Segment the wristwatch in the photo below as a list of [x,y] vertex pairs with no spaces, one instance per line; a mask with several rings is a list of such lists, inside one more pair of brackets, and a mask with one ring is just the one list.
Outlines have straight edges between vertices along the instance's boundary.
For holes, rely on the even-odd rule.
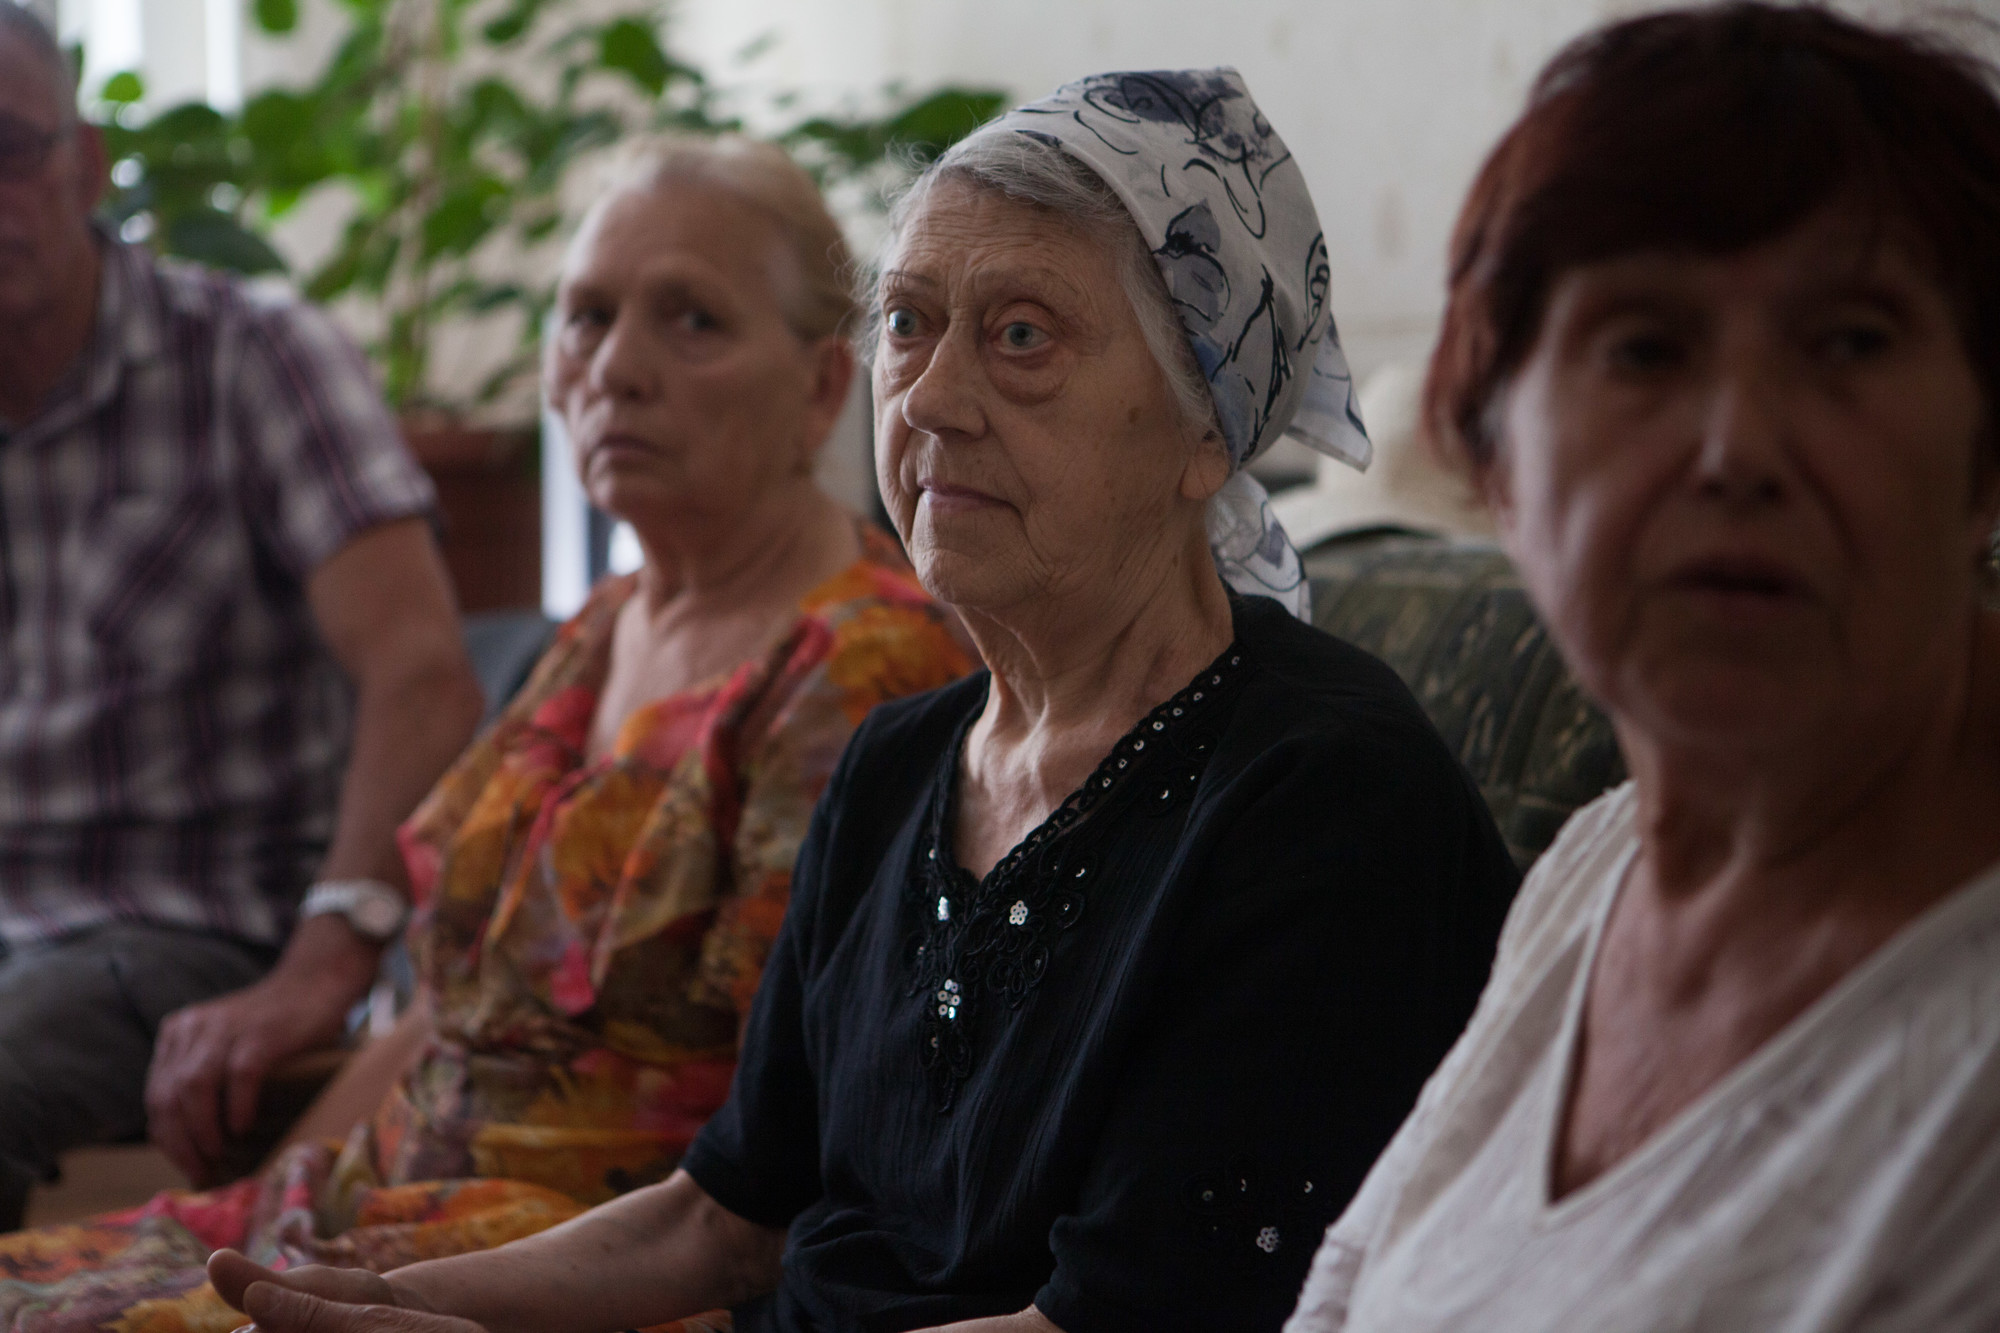
[[387,883],[370,879],[322,880],[311,887],[301,905],[298,917],[301,921],[318,915],[340,914],[357,934],[379,943],[388,941],[402,929],[408,917],[409,909],[405,896]]

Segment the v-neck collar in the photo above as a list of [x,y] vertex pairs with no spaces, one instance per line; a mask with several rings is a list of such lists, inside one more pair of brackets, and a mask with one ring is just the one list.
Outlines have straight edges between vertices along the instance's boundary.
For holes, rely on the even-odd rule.
[[1536,1220],[1544,1227],[1558,1227],[1646,1175],[1658,1161],[1671,1157],[1713,1120],[1737,1108],[1827,1030],[1835,1031],[1908,968],[1905,959],[1947,945],[1971,922],[2000,913],[2000,862],[1987,867],[1903,926],[1805,1008],[1605,1171],[1561,1198],[1553,1198],[1554,1168],[1577,1072],[1576,1059],[1589,987],[1613,909],[1628,887],[1640,844],[1635,835],[1603,876],[1607,887],[1594,907],[1555,1043],[1553,1074],[1544,1076],[1535,1185]]
[[1113,745],[1089,776],[982,876],[975,876],[957,862],[952,846],[958,802],[963,746],[991,694],[991,674],[976,704],[958,724],[943,754],[930,810],[928,855],[948,877],[981,889],[1002,882],[1015,867],[1098,808],[1144,765],[1149,745],[1157,756],[1170,736],[1187,730],[1199,718],[1206,717],[1239,679],[1245,656],[1240,637],[1236,637],[1183,688],[1144,716]]
[[907,887],[915,928],[905,946],[906,993],[920,1014],[916,1056],[939,1114],[949,1113],[972,1070],[984,1011],[1021,1009],[1054,963],[1059,938],[1079,925],[1100,885],[1101,841],[1090,832],[1119,826],[1101,821],[1105,812],[1171,813],[1193,799],[1217,740],[1215,725],[1239,690],[1250,659],[1239,638],[1235,640],[1179,692],[1154,708],[1119,740],[1086,780],[978,881],[957,862],[951,850],[959,761],[965,737],[984,704],[983,690],[943,748]]
[[610,747],[594,756],[589,751],[590,728],[609,679],[611,653],[618,618],[638,589],[637,573],[621,575],[628,585],[605,614],[602,643],[596,647],[598,661],[585,686],[591,691],[592,718],[587,723],[583,740],[576,748],[575,772],[594,773],[625,761],[619,747],[628,729],[638,719],[670,703],[698,696],[707,698],[724,689],[744,671],[770,664],[775,654],[786,652],[806,619],[832,600],[840,583],[882,563],[869,523],[858,519],[854,523],[862,551],[854,560],[812,586],[795,601],[790,620],[758,650],[733,666],[718,670],[670,694],[640,703],[619,724]]

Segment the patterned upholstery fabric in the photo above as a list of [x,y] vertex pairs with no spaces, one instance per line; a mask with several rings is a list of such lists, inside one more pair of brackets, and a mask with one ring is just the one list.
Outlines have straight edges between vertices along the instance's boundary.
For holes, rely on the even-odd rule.
[[1478,784],[1515,859],[1525,872],[1574,809],[1625,779],[1625,768],[1608,720],[1578,687],[1547,637],[1506,557],[1494,547],[1378,530],[1325,542],[1305,555],[1317,626],[1379,656],[1398,671]]

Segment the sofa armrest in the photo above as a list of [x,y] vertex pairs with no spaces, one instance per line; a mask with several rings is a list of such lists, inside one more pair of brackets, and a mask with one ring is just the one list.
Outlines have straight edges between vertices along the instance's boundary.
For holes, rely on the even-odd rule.
[[1384,659],[1405,680],[1445,740],[1477,783],[1515,859],[1524,871],[1544,850],[1572,811],[1623,780],[1626,772],[1607,718],[1582,691],[1548,638],[1506,557],[1496,547],[1400,533],[1377,533],[1323,543],[1305,556],[1317,626]]

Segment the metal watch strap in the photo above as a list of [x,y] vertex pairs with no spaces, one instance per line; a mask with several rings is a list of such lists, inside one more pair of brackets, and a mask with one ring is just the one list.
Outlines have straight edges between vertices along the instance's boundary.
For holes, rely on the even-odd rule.
[[300,905],[299,920],[320,915],[335,914],[343,916],[357,933],[369,939],[385,941],[393,937],[408,919],[408,904],[403,894],[385,882],[373,879],[357,878],[320,881],[311,886]]

